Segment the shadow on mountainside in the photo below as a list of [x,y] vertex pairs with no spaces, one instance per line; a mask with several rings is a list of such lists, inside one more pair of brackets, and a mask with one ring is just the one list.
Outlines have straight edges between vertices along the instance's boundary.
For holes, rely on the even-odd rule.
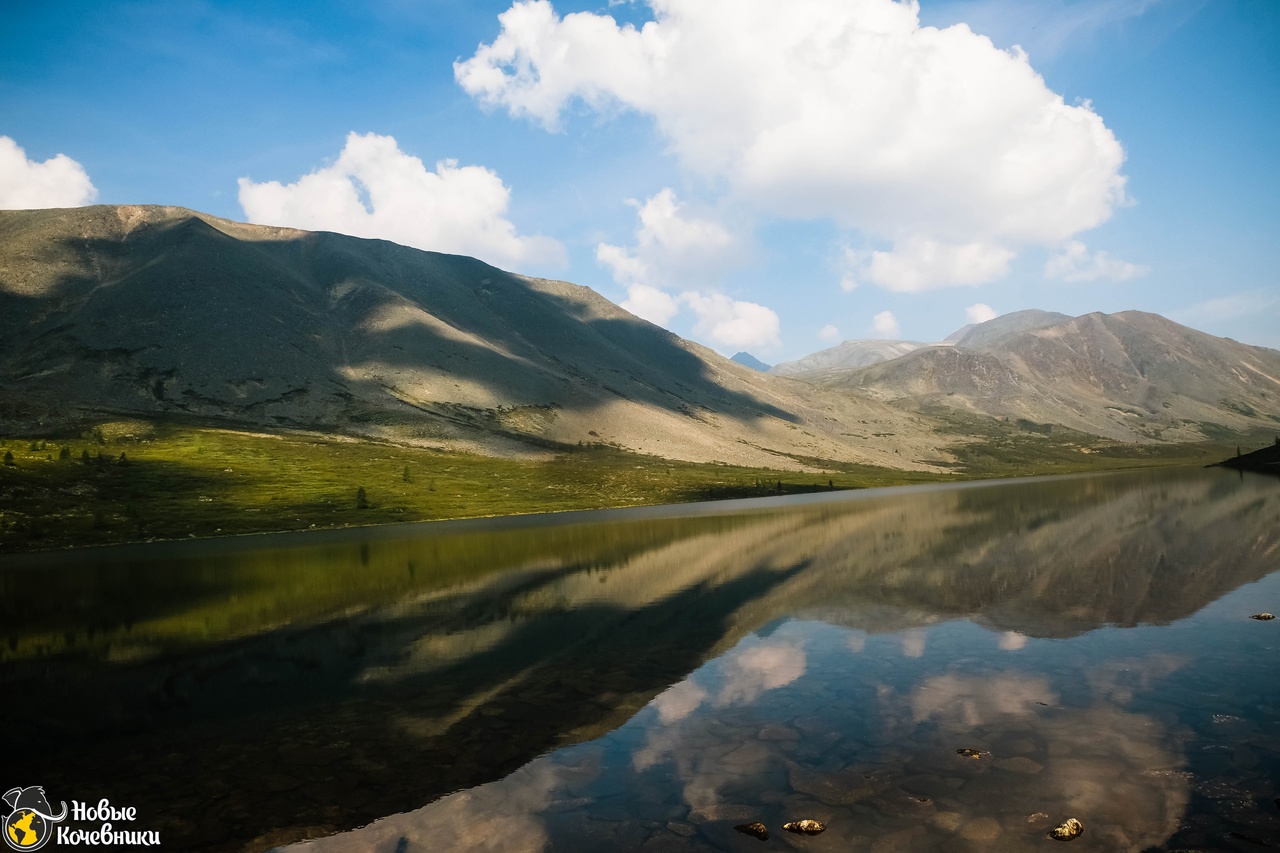
[[410,413],[404,404],[439,415],[451,405],[486,410],[508,405],[589,412],[622,398],[690,416],[707,409],[741,419],[772,417],[794,422],[795,415],[716,382],[709,364],[664,330],[629,315],[585,288],[522,279],[471,258],[418,251],[387,242],[311,232],[286,239],[242,240],[192,215],[136,228],[121,236],[13,238],[0,288],[0,355],[5,385],[59,396],[69,404],[244,419],[260,422],[337,423],[382,412]]

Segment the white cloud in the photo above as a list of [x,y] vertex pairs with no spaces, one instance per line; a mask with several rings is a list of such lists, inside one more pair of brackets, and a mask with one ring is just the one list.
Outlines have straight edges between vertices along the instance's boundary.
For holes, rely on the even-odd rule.
[[759,304],[733,299],[721,293],[689,291],[681,294],[680,300],[694,312],[697,318],[694,324],[694,333],[721,346],[740,349],[780,347],[780,324],[778,316],[773,310]]
[[818,335],[821,340],[830,342],[839,340],[841,336],[839,330],[835,325],[827,324],[819,331]]
[[655,19],[638,28],[589,12],[558,16],[547,0],[521,0],[499,16],[501,32],[454,68],[458,84],[479,100],[555,129],[573,102],[604,115],[624,108],[650,115],[682,165],[694,173],[725,183],[736,200],[774,214],[802,218],[825,217],[893,244],[892,251],[871,253],[865,270],[850,271],[842,285],[850,290],[860,275],[881,286],[907,291],[961,284],[980,284],[1004,275],[1016,250],[1026,244],[1055,244],[1105,221],[1124,198],[1123,149],[1089,103],[1070,105],[1048,88],[1021,51],[1003,51],[962,24],[941,29],[920,26],[917,3],[865,0],[647,0]]
[[258,184],[245,177],[239,180],[239,200],[250,222],[315,230],[329,230],[360,237],[381,238],[425,250],[471,255],[499,265],[561,265],[566,261],[563,247],[550,237],[517,235],[515,226],[506,218],[510,192],[495,172],[480,166],[459,166],[455,160],[440,160],[430,172],[419,158],[401,152],[394,137],[351,132],[337,160],[285,186],[275,180]]
[[978,242],[957,245],[940,242],[916,235],[896,243],[893,250],[849,254],[846,258],[856,264],[856,273],[848,273],[868,280],[890,291],[910,293],[958,285],[977,286],[1006,276],[1015,253],[998,245]]
[[739,240],[723,225],[711,217],[687,214],[671,188],[665,188],[644,202],[628,201],[637,208],[640,225],[636,233],[637,243],[632,249],[601,242],[597,247],[597,260],[610,268],[616,281],[623,285],[641,281],[652,286],[674,286],[689,287],[694,279],[701,280],[718,277],[724,270],[740,262]]
[[1072,282],[1092,281],[1101,278],[1117,281],[1124,281],[1143,276],[1150,271],[1149,267],[1130,263],[1114,257],[1102,250],[1091,254],[1085,244],[1079,241],[1068,241],[1058,253],[1050,257],[1045,265],[1044,274],[1046,278]]
[[969,324],[978,324],[986,322],[995,318],[1000,315],[990,306],[983,303],[977,303],[966,308],[966,317]]
[[91,204],[97,198],[97,192],[82,165],[62,153],[40,163],[28,159],[24,150],[10,137],[0,135],[0,209],[27,209],[73,207]]
[[683,304],[695,314],[694,333],[715,345],[737,348],[765,348],[779,346],[779,316],[764,305],[743,301],[695,285],[717,280],[724,270],[742,261],[741,241],[725,226],[713,218],[688,214],[671,188],[665,188],[642,203],[633,200],[640,224],[636,234],[636,244],[630,248],[604,243],[597,244],[596,261],[609,268],[615,281],[626,288],[628,296],[621,307],[655,324],[666,326],[680,311]]
[[666,326],[672,318],[678,314],[680,309],[679,304],[675,298],[666,292],[642,283],[635,283],[628,286],[628,298],[621,303],[621,307],[635,315],[657,325]]
[[900,333],[900,327],[896,318],[892,312],[886,310],[875,315],[873,319],[873,330],[876,337],[890,339],[895,339],[899,337]]

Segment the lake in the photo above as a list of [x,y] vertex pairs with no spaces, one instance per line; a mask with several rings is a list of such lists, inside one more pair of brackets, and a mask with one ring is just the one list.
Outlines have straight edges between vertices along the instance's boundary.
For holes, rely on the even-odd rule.
[[[409,851],[1016,850],[1055,844],[1046,833],[1070,817],[1085,826],[1070,850],[1241,849],[1280,845],[1280,622],[1249,618],[1280,606],[1280,479],[1218,470],[1170,470],[877,490],[723,503],[143,545],[0,557],[0,675],[4,787],[42,785],[50,799],[136,808],[130,828],[156,830],[167,850]],[[803,818],[825,822],[823,835],[795,836],[781,826]],[[757,820],[769,829],[766,842],[734,829]]]

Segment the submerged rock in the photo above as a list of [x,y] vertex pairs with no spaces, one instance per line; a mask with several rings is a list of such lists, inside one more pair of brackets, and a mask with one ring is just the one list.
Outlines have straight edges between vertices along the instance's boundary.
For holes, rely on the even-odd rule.
[[1276,617],[1274,615],[1268,612],[1264,612],[1250,616],[1251,619],[1265,621],[1274,619]]
[[1083,824],[1077,818],[1069,818],[1063,823],[1056,827],[1049,833],[1050,837],[1059,840],[1072,840],[1082,834],[1084,830]]
[[741,824],[734,827],[735,830],[741,833],[751,835],[763,841],[769,840],[769,834],[767,828],[761,823],[757,821],[749,824]]
[[990,817],[979,817],[967,822],[959,832],[960,837],[968,841],[984,845],[992,844],[1002,833],[1003,829],[998,821]]
[[960,748],[956,750],[956,754],[967,758],[976,759],[980,759],[985,753],[982,751],[970,748]]
[[807,819],[784,824],[784,830],[797,834],[814,835],[820,834],[826,830],[825,824],[815,820]]

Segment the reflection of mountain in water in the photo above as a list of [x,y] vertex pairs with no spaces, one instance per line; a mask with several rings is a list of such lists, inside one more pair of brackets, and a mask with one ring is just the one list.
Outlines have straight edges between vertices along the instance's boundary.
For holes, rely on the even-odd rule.
[[[797,614],[880,632],[964,617],[1033,636],[1064,636],[1111,624],[1176,620],[1268,570],[1263,556],[1280,542],[1274,523],[1280,503],[1270,481],[1211,472],[1160,473],[871,494],[745,514],[538,527],[450,526],[440,535],[352,532],[349,537],[263,539],[263,549],[203,543],[190,549],[132,550],[117,562],[110,555],[22,558],[0,573],[0,602],[10,643],[0,679],[30,700],[10,712],[0,749],[24,757],[13,771],[70,791],[92,778],[113,800],[138,806],[177,848],[251,849],[360,824],[502,775],[543,751],[611,730],[672,683],[766,624]],[[42,600],[64,603],[24,610],[16,605],[39,576]]]
[[831,516],[819,536],[805,537],[811,569],[777,591],[787,609],[870,630],[894,630],[948,618],[963,617],[1032,636],[1071,636],[1105,625],[1162,624],[1186,617],[1233,588],[1264,576],[1272,566],[1264,557],[1280,544],[1280,494],[1255,478],[1238,483],[1227,478],[1171,476],[1166,472],[1138,476],[1039,481],[1000,488],[932,492],[909,502],[882,502],[868,515]]

